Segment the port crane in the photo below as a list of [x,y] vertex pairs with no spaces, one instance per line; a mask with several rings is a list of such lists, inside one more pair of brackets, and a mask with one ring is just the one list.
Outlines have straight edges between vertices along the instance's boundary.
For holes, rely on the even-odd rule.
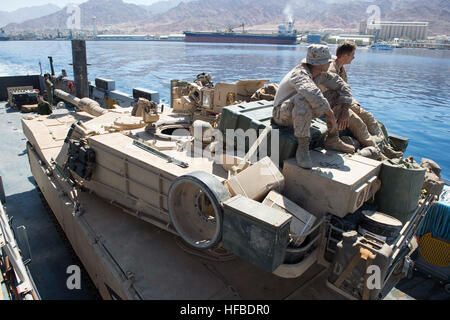
[[243,23],[237,26],[228,26],[226,30],[226,32],[230,32],[230,33],[234,32],[233,30],[237,28],[242,27],[242,33],[245,33],[245,24]]

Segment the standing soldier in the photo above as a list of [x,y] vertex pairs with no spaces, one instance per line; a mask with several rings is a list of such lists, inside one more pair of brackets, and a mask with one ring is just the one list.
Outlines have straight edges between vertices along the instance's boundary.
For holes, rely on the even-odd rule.
[[340,94],[338,102],[342,104],[350,104],[353,100],[350,88],[340,77],[327,72],[332,58],[327,46],[323,45],[310,45],[307,50],[307,57],[302,62],[288,73],[282,80],[280,84],[274,100],[273,121],[276,125],[283,126],[293,126],[294,130],[294,134],[298,139],[298,147],[296,153],[296,158],[298,165],[306,169],[312,168],[312,163],[309,150],[310,140],[310,130],[311,120],[325,114],[329,130],[326,143],[333,146],[341,151],[353,153],[355,148],[345,143],[338,138],[337,121],[341,122],[341,114],[337,119],[327,100],[323,95],[318,85],[322,85],[330,89],[338,91]]
[[53,88],[54,86],[51,80],[50,79],[50,74],[46,73],[44,76],[45,81],[45,85],[47,94],[47,100],[51,107],[53,104]]

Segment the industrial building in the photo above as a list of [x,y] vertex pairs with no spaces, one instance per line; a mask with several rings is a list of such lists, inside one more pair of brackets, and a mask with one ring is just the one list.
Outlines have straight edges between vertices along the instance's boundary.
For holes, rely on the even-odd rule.
[[335,41],[331,43],[335,43],[338,44],[346,40],[355,42],[358,46],[366,46],[370,45],[373,41],[373,35],[367,35],[347,34],[340,34],[338,35],[330,36],[328,40]]
[[360,24],[360,34],[364,34],[373,35],[378,40],[391,40],[395,38],[407,38],[411,40],[426,40],[428,33],[428,22],[401,22],[381,21],[375,24],[371,25],[367,25],[367,21],[363,20]]

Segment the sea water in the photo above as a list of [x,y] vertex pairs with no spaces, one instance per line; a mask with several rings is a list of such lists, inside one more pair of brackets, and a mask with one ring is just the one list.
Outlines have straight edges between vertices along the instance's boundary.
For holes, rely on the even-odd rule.
[[[406,156],[413,156],[419,164],[422,157],[433,159],[442,167],[442,178],[450,180],[450,106],[449,102],[450,66],[450,50],[438,50],[397,48],[392,51],[379,51],[366,48],[358,48],[353,62],[346,66],[350,85],[356,100],[377,119],[384,123],[390,133],[410,138]],[[289,46],[234,44],[216,44],[152,41],[87,41],[87,52],[89,80],[93,82],[98,77],[116,80],[116,89],[131,95],[133,88],[142,87],[158,91],[164,102],[170,101],[170,79],[193,81],[198,73],[207,72],[212,76],[213,82],[232,82],[243,79],[266,79],[272,82],[279,83],[283,76],[301,61],[306,55],[306,46]],[[73,79],[71,48],[71,41],[0,41],[0,76],[13,75],[40,74],[40,61],[43,73],[50,71],[48,56],[52,56],[56,73],[60,75],[61,69],[66,69],[69,77]]]

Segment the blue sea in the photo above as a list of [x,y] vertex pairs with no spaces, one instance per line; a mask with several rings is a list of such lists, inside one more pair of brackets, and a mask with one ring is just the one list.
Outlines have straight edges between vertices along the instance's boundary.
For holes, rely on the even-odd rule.
[[[449,100],[450,78],[450,50],[409,49],[405,48],[390,51],[376,51],[366,48],[358,48],[355,60],[347,66],[347,70],[354,97],[379,120],[385,124],[389,132],[411,139],[406,154],[412,155],[419,164],[423,157],[433,159],[442,167],[442,178],[450,180],[450,105]],[[237,44],[201,44],[178,42],[120,42],[87,41],[87,48],[89,80],[93,82],[97,76],[115,80],[117,89],[131,95],[133,88],[142,87],[159,91],[161,98],[168,103],[170,96],[170,80],[175,79],[192,81],[198,73],[205,72],[210,73],[214,82],[231,82],[243,79],[265,79],[278,83],[306,54],[306,46],[247,45]],[[50,70],[47,56],[53,56],[55,71],[59,74],[62,69],[67,69],[69,77],[73,78],[70,41],[9,41],[0,43],[0,76],[13,75],[40,74],[39,61],[44,73]]]

